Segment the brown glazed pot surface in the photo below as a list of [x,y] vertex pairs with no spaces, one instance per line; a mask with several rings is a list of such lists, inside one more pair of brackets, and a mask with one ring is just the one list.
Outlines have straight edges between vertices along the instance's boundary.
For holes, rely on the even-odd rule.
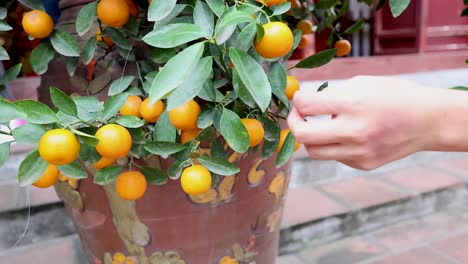
[[[149,185],[145,195],[140,199],[136,200],[136,210],[139,220],[148,227],[151,240],[145,248],[145,254],[149,257],[156,252],[176,251],[187,264],[217,264],[220,259],[225,256],[233,256],[232,246],[239,244],[243,250],[254,253],[254,257],[248,261],[239,263],[274,264],[277,256],[277,251],[279,234],[278,229],[282,212],[283,200],[288,184],[289,164],[278,170],[274,167],[274,159],[263,161],[258,167],[258,171],[265,170],[265,175],[256,186],[249,185],[248,173],[259,161],[258,155],[251,154],[237,162],[242,171],[236,175],[231,197],[225,201],[220,201],[213,205],[209,202],[204,204],[198,204],[192,201],[181,189],[179,180],[170,180],[167,184],[160,186]],[[69,212],[73,219],[86,252],[90,259],[90,263],[100,263],[106,253],[112,254],[119,252],[130,255],[118,234],[113,221],[113,217],[106,194],[102,186],[94,184],[91,175],[88,179],[80,181],[79,191],[83,199],[84,211],[80,212],[67,206]],[[285,177],[281,187],[281,193],[278,197],[269,189],[275,189],[271,186],[275,177]],[[167,163],[163,161],[163,169],[169,167]]]

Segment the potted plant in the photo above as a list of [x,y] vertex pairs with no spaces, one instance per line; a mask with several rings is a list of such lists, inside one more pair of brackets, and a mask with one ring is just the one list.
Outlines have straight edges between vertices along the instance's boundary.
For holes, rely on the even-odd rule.
[[[342,54],[340,46],[315,54],[289,66],[288,60],[301,41],[302,34],[331,27],[338,34],[336,19],[345,13],[348,1],[299,1],[271,0],[265,1],[215,0],[197,1],[155,0],[151,2],[126,0],[76,1],[61,1],[62,19],[55,25],[38,0],[20,0],[22,4],[32,9],[23,18],[23,29],[33,38],[44,39],[31,54],[31,64],[36,73],[44,75],[38,97],[44,101],[24,100],[11,102],[4,98],[0,100],[0,120],[7,128],[0,133],[11,136],[11,141],[0,144],[0,165],[6,161],[12,141],[36,147],[20,165],[18,175],[19,185],[44,188],[55,186],[58,195],[63,199],[91,263],[192,263],[196,264],[217,263],[274,263],[277,253],[278,229],[289,178],[289,160],[299,145],[284,125],[293,95],[299,88],[299,81],[286,73],[293,68],[314,68],[326,64],[338,53]],[[0,79],[0,85],[5,85],[19,74],[21,63],[8,70]],[[29,123],[13,129],[8,128],[8,122],[18,118],[24,118]],[[0,45],[0,59],[9,60],[8,54]],[[0,21],[0,30],[12,30],[5,22]],[[346,30],[351,33],[359,29],[361,22]],[[4,18],[7,9],[1,8],[0,16]]]

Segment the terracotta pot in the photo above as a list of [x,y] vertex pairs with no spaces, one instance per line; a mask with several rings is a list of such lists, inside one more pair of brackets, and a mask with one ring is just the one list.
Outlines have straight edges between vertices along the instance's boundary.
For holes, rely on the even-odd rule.
[[[289,181],[289,165],[275,170],[273,158],[262,162],[258,154],[251,153],[245,156],[235,154],[231,156],[231,161],[236,160],[242,172],[228,177],[220,177],[217,185],[206,194],[195,197],[190,197],[184,194],[180,186],[179,180],[172,180],[161,186],[149,186],[144,196],[134,202],[120,199],[116,193],[113,183],[104,187],[94,184],[92,174],[88,179],[80,181],[78,192],[74,191],[65,183],[58,183],[57,188],[59,196],[65,199],[66,208],[72,217],[85,250],[91,263],[112,263],[112,256],[118,252],[139,262],[157,264],[161,263],[218,264],[223,257],[228,256],[239,259],[239,263],[273,264],[277,256],[280,220],[282,215],[283,200]],[[179,261],[164,262],[163,255],[170,255]],[[161,167],[166,170],[170,163],[163,160]],[[71,193],[82,202],[77,203],[70,199]]]
[[[56,186],[57,193],[65,202],[65,206],[72,218],[90,263],[112,264],[114,254],[120,253],[140,264],[205,264],[232,263],[226,261],[227,257],[238,259],[240,264],[274,264],[277,256],[279,228],[285,194],[289,180],[289,163],[278,170],[274,166],[274,157],[264,161],[260,159],[260,154],[252,152],[246,155],[231,154],[230,161],[237,164],[241,169],[239,174],[227,177],[220,177],[218,183],[206,194],[195,197],[189,197],[182,191],[179,180],[170,180],[162,186],[149,185],[144,196],[136,201],[124,201],[117,195],[113,184],[102,186],[93,183],[94,172],[89,169],[89,178],[78,182],[70,181],[59,182]],[[70,93],[82,93],[72,82],[62,62],[54,61],[43,78],[39,90],[39,99],[48,103],[48,87],[53,85]],[[61,0],[60,5],[63,12],[57,27],[70,28],[81,6],[91,1]],[[166,171],[171,162],[154,156],[145,162],[150,166],[157,166]],[[80,77],[86,76],[86,69],[82,64],[78,69],[75,76]],[[121,68],[117,67],[112,74],[112,79],[120,78]],[[97,70],[106,71],[105,66]],[[224,257],[226,262],[220,262]]]

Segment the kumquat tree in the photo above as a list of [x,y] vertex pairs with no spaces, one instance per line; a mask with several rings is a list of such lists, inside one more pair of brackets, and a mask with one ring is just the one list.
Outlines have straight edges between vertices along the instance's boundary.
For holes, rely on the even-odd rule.
[[[113,219],[91,233],[90,228],[77,229],[91,263],[229,263],[274,264],[283,200],[289,177],[289,161],[299,145],[285,125],[294,93],[300,89],[300,82],[289,72],[295,68],[314,68],[323,66],[337,56],[347,56],[352,48],[346,36],[360,30],[364,20],[344,29],[339,20],[348,10],[348,0],[260,0],[157,0],[149,1],[115,0],[81,1],[70,24],[53,21],[39,0],[19,0],[29,10],[22,19],[23,30],[33,39],[42,39],[41,43],[32,52],[29,63],[38,75],[50,76],[49,63],[63,63],[71,88],[59,83],[46,87],[48,101],[23,100],[11,101],[6,98],[0,99],[0,120],[5,128],[1,132],[12,139],[0,145],[0,165],[7,161],[12,143],[30,145],[32,149],[19,166],[18,181],[21,186],[54,187],[64,202],[76,223],[81,223],[82,216],[93,210]],[[310,33],[330,30],[329,48],[298,61],[289,60],[295,49],[307,46]],[[17,77],[23,65],[17,63],[0,77],[0,85],[4,86]],[[398,16],[409,4],[409,0],[389,0],[393,13]],[[8,7],[16,1],[6,1],[0,9],[0,18],[5,19]],[[27,123],[16,128],[10,127],[10,121],[23,118]],[[169,221],[156,223],[149,215],[148,210]],[[380,9],[385,1],[361,0]],[[10,60],[7,51],[0,46],[0,60]],[[4,21],[0,21],[0,30],[8,31],[13,29]],[[215,244],[192,243],[195,239],[219,242]],[[232,219],[231,228],[226,229],[227,218]],[[100,237],[106,237],[107,242],[98,243]],[[123,241],[110,245],[113,238]],[[99,203],[109,204],[104,211]],[[259,202],[245,202],[253,197]],[[327,88],[326,83],[317,89]]]

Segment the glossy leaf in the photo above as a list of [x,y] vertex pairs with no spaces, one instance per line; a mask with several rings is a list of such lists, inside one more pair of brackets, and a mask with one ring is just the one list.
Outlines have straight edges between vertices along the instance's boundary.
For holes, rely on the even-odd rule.
[[18,170],[18,179],[20,186],[25,186],[30,185],[37,181],[42,175],[45,171],[47,169],[48,165],[39,155],[38,151],[36,150],[26,156],[26,157],[21,163]]
[[129,128],[138,128],[144,126],[144,124],[145,124],[143,120],[134,116],[120,116],[115,122],[120,125]]
[[113,42],[118,46],[126,50],[131,50],[131,48],[132,48],[130,43],[123,33],[119,30],[115,28],[109,27],[107,27],[103,32],[102,34],[105,35],[109,36],[112,41]]
[[8,158],[10,154],[10,142],[5,142],[0,144],[0,167],[2,167],[8,159]]
[[76,105],[72,99],[62,91],[54,87],[50,87],[49,89],[52,102],[59,110],[69,115],[76,116],[77,114],[77,109]]
[[158,169],[149,167],[143,167],[142,166],[141,171],[145,177],[148,183],[155,185],[162,185],[168,182],[168,176],[162,171]]
[[186,149],[187,147],[181,144],[172,142],[157,141],[155,142],[148,142],[145,146],[144,148],[151,153],[157,155],[166,156],[166,157],[170,155]]
[[128,94],[124,93],[120,93],[111,97],[110,98],[104,105],[104,109],[99,119],[100,120],[105,122],[117,114],[117,113],[125,103],[128,97]]
[[49,62],[55,57],[55,51],[50,43],[45,42],[35,47],[31,54],[30,61],[32,67],[35,73],[39,75],[43,74],[47,71]]
[[80,37],[84,35],[92,26],[95,22],[96,14],[97,1],[94,1],[86,5],[81,8],[76,19],[75,25],[76,27],[76,31]]
[[159,21],[163,19],[167,16],[169,15],[176,5],[177,1],[178,0],[153,0],[148,9],[148,21]]
[[247,152],[250,146],[250,138],[247,131],[240,118],[237,114],[228,109],[223,109],[222,116],[221,115],[220,125],[221,133],[224,138],[230,147],[236,152],[243,153]]
[[289,132],[281,148],[275,161],[275,166],[277,167],[281,167],[291,159],[293,152],[294,154],[295,141],[296,143],[294,136],[290,133]]
[[270,70],[268,76],[272,89],[273,94],[285,105],[289,105],[289,101],[287,97],[286,98],[285,90],[287,83],[287,76],[286,72],[281,63],[277,62],[272,62],[270,66]]
[[10,58],[8,53],[1,45],[0,47],[0,61],[9,60]]
[[328,63],[335,57],[337,50],[335,49],[328,49],[330,50],[325,50],[314,54],[302,60],[297,64],[296,63],[295,68],[308,68],[308,69],[322,66]]
[[47,124],[54,123],[58,121],[54,111],[46,105],[40,102],[33,100],[21,100],[13,103],[20,108],[26,115],[25,119],[29,122],[35,124]]
[[219,175],[226,176],[234,175],[235,174],[239,172],[240,172],[240,168],[224,159],[211,157],[207,156],[203,156],[198,159],[201,165],[202,165],[212,172]]
[[164,98],[190,77],[199,61],[204,49],[204,43],[198,43],[187,48],[168,61],[156,77],[153,82],[150,89],[150,101],[154,103]]
[[361,30],[362,27],[365,21],[364,19],[361,19],[355,23],[351,26],[346,29],[343,34],[352,34],[360,30]]
[[43,134],[47,131],[45,127],[44,126],[35,124],[27,123],[12,130],[12,135],[17,143],[19,144],[36,146],[38,143]]
[[17,77],[21,71],[22,65],[20,62],[9,69],[1,76],[0,77],[0,86],[3,85],[5,85],[17,78]]
[[69,32],[66,31],[61,29],[56,29],[52,34],[50,37],[51,43],[53,47],[59,54],[70,57],[76,57],[80,56],[80,49],[76,41]]
[[160,48],[172,48],[200,38],[206,37],[207,36],[204,30],[199,26],[195,24],[183,23],[176,24],[170,24],[156,29],[150,32],[144,36],[142,40],[149,45]]
[[194,19],[194,23],[203,29],[206,35],[207,36],[211,36],[213,35],[214,27],[214,15],[212,11],[209,6],[205,3],[199,0],[197,0],[197,2],[195,6],[193,15]]
[[226,8],[226,6],[224,2],[224,0],[206,0],[207,3],[211,9],[216,15],[216,16],[220,17]]
[[114,81],[111,85],[108,92],[108,95],[111,96],[124,92],[128,88],[135,78],[134,76],[124,76]]
[[168,118],[168,112],[164,111],[162,115],[161,115],[154,128],[154,130],[153,137],[155,141],[162,141],[175,142],[177,134],[177,130],[176,129],[170,122]]
[[98,184],[99,185],[105,185],[113,182],[121,172],[121,168],[117,166],[111,166],[100,170],[98,170],[94,177],[94,183]]
[[18,0],[21,4],[33,10],[38,10],[45,11],[44,5],[42,4],[41,0]]
[[395,18],[401,15],[403,12],[408,6],[410,4],[411,0],[389,0],[389,3],[392,14]]
[[83,50],[81,57],[84,65],[88,65],[94,57],[97,46],[97,41],[95,37],[94,36],[90,38],[89,38],[84,47]]
[[70,163],[70,164],[59,166],[57,167],[60,172],[65,176],[69,178],[76,179],[84,179],[88,178],[88,175],[78,164],[74,163]]

